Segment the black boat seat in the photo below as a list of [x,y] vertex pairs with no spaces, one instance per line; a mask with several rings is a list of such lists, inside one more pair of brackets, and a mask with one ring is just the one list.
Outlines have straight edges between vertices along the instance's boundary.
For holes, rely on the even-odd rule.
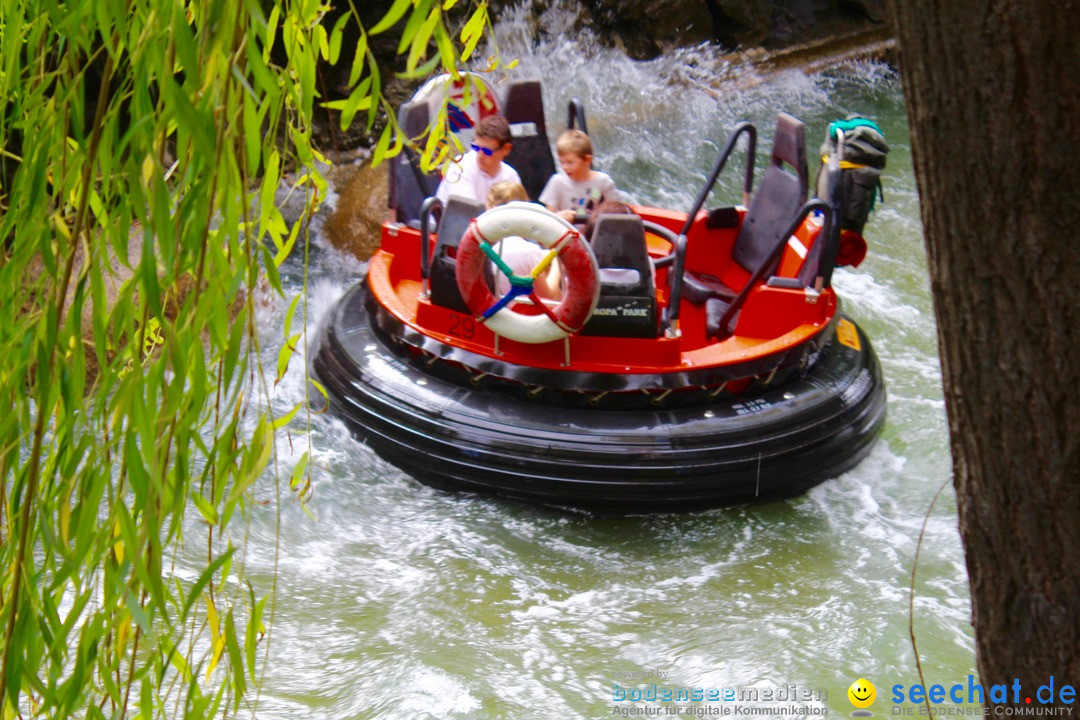
[[456,252],[461,240],[471,221],[485,210],[484,203],[476,202],[452,194],[445,203],[437,231],[437,241],[430,268],[430,299],[433,304],[465,313],[471,313],[459,292],[456,275]]
[[503,107],[504,116],[509,124],[512,137],[512,148],[505,162],[517,171],[531,200],[537,200],[551,176],[555,173],[555,164],[548,138],[544,115],[541,84],[536,80],[514,82],[506,91]]
[[[819,272],[822,250],[826,243],[826,238],[821,237],[814,245],[796,276],[792,277],[770,276],[765,283],[767,287],[800,290],[812,286]],[[733,333],[739,316],[739,312],[734,313],[725,329],[721,327],[722,319],[734,300],[734,296],[725,298],[711,297],[705,301],[706,320],[705,324],[707,337],[725,337]],[[839,226],[834,230],[839,233]]]
[[711,298],[719,298],[731,301],[738,293],[723,283],[720,279],[708,274],[696,273],[686,271],[683,278],[682,297],[695,305],[700,305]]
[[[390,160],[389,207],[396,211],[396,221],[419,228],[420,208],[425,198],[435,195],[440,179],[437,173],[424,173],[420,167],[419,159],[406,144],[402,152]],[[407,137],[414,138],[423,135],[430,121],[428,103],[410,103],[403,104],[398,113],[398,121],[402,131]]]
[[[805,124],[784,112],[778,116],[770,164],[751,202],[732,249],[732,260],[751,275],[763,263],[773,256],[778,242],[788,241],[778,236],[785,230],[808,197],[809,185],[805,139]],[[692,303],[699,305],[710,300],[729,302],[736,296],[738,291],[725,285],[718,277],[686,271],[683,278],[683,297]],[[776,259],[765,273],[766,277],[775,273],[780,259]],[[795,174],[786,168],[785,164],[795,169]]]
[[639,286],[640,282],[641,274],[636,270],[628,268],[599,268],[599,276],[601,284],[622,291],[631,291]]
[[[827,288],[835,262],[835,249],[838,245],[841,224],[835,220],[839,217],[840,202],[838,197],[832,197],[829,202],[833,212],[833,221],[827,225],[809,251],[795,277],[783,277],[774,275],[767,278],[765,285],[772,288],[799,290],[815,286],[820,279]],[[726,327],[721,327],[721,321],[735,299],[712,297],[705,301],[706,321],[706,332],[708,337],[722,337],[732,334],[737,323],[739,312],[733,314]],[[840,169],[829,169],[827,180],[830,188],[838,188],[839,184],[836,180]]]
[[657,333],[657,308],[655,282],[641,217],[635,215],[615,214],[600,214],[597,219],[591,240],[592,249],[598,264],[600,275],[600,295],[596,310],[582,331],[583,335],[654,338]]

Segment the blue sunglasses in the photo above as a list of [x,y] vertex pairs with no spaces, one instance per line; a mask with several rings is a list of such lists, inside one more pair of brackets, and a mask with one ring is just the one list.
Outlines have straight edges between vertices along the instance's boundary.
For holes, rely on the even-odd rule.
[[472,143],[471,146],[471,150],[476,151],[474,152],[482,153],[486,156],[490,157],[494,155],[495,150]]

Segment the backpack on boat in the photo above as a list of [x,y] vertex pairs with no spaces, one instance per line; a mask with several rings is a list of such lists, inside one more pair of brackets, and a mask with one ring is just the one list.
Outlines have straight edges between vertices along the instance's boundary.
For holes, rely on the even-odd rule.
[[829,125],[825,142],[820,148],[821,164],[816,181],[818,197],[828,199],[825,170],[831,157],[836,153],[840,130],[844,134],[840,153],[841,212],[843,229],[851,230],[861,235],[869,214],[874,208],[877,198],[884,200],[880,178],[889,148],[880,129],[874,122],[861,117],[849,116],[846,120],[833,122]]

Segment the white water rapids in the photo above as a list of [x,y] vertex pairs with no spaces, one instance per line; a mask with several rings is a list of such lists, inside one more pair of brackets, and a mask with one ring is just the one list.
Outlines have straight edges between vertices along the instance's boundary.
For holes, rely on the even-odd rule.
[[[521,59],[515,76],[543,78],[549,128],[562,128],[570,96],[584,100],[600,166],[637,202],[687,210],[732,126],[746,119],[760,127],[759,158],[768,152],[776,111],[789,111],[807,123],[812,158],[829,121],[855,111],[878,121],[892,146],[884,178],[885,198],[866,229],[870,255],[859,269],[837,271],[835,283],[848,311],[866,331],[881,357],[888,389],[888,425],[872,453],[858,468],[791,501],[687,515],[592,520],[490,499],[460,497],[428,489],[378,459],[331,416],[316,419],[311,437],[317,476],[310,516],[286,501],[280,531],[279,593],[268,666],[256,716],[261,719],[592,718],[663,704],[617,700],[615,687],[775,689],[774,699],[749,704],[777,709],[776,717],[796,717],[795,705],[849,715],[847,687],[860,677],[877,684],[876,715],[890,714],[890,687],[919,683],[908,635],[908,591],[918,535],[930,500],[951,471],[933,318],[899,78],[883,66],[867,63],[813,78],[793,73],[734,84],[714,79],[732,73],[712,48],[689,48],[649,62],[634,62],[573,32],[566,12],[550,11],[540,38],[518,17],[505,18],[496,30],[502,55]],[[915,626],[927,682],[959,683],[975,670],[967,583],[951,488],[931,513],[918,569]],[[313,251],[308,301],[312,327],[362,271],[362,264],[318,245]],[[246,566],[254,581],[269,587],[275,537],[275,514],[257,510],[250,529]],[[283,411],[303,398],[303,364],[295,360],[273,399]],[[265,363],[275,367],[284,302],[264,320]],[[735,157],[715,197],[739,199],[741,156]],[[779,701],[779,690],[792,686],[826,694],[803,703]],[[291,260],[284,273],[291,294],[302,291],[301,268]],[[306,445],[299,439],[291,456],[285,448],[283,477]],[[718,709],[724,702],[690,704]]]

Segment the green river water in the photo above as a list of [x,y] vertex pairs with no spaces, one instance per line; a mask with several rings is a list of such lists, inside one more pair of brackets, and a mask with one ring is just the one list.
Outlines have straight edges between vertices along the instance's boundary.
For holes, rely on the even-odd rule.
[[[541,38],[510,17],[497,28],[503,58],[520,57],[515,76],[543,79],[550,128],[561,127],[570,96],[584,100],[600,166],[637,202],[687,210],[732,126],[746,119],[760,127],[759,164],[771,141],[776,111],[790,111],[808,124],[810,150],[818,147],[828,121],[856,111],[880,123],[892,147],[884,178],[885,200],[867,226],[870,254],[858,270],[839,270],[834,281],[847,310],[868,333],[881,358],[888,389],[888,423],[869,457],[852,471],[791,501],[678,516],[590,519],[494,500],[449,495],[426,488],[379,460],[332,417],[316,420],[312,441],[317,471],[311,516],[287,501],[281,515],[278,596],[268,664],[256,715],[260,718],[605,718],[631,712],[710,716],[771,712],[767,717],[848,716],[854,708],[845,693],[861,677],[877,685],[876,716],[894,716],[891,687],[919,683],[909,632],[909,586],[920,528],[933,496],[951,472],[934,321],[899,77],[883,65],[861,64],[810,78],[798,72],[759,80],[742,70],[737,83],[716,81],[731,71],[711,48],[686,49],[647,63],[634,62],[571,31],[567,17],[553,13]],[[927,684],[965,683],[975,668],[967,582],[951,485],[930,514],[917,574],[914,625]],[[308,292],[315,323],[364,270],[359,262],[316,247]],[[254,581],[270,587],[277,516],[268,508],[251,521],[246,566]],[[658,703],[630,699],[655,685],[657,690],[730,689],[744,700]],[[303,368],[295,362],[273,400],[285,409],[303,397]],[[269,368],[276,356],[285,301],[264,324]],[[739,156],[714,197],[739,199]],[[291,267],[292,293],[301,292],[300,267]]]

